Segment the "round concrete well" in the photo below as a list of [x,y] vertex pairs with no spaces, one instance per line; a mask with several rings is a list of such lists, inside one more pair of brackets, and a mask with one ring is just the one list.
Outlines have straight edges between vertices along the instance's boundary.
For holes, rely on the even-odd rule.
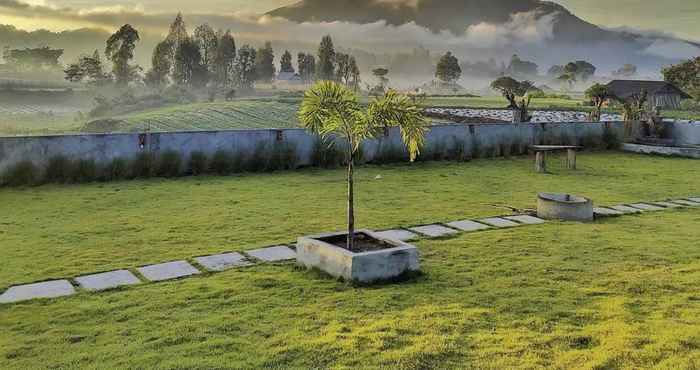
[[587,222],[594,220],[593,204],[592,200],[583,197],[575,196],[568,194],[540,193],[538,197],[537,212],[539,217],[544,219]]

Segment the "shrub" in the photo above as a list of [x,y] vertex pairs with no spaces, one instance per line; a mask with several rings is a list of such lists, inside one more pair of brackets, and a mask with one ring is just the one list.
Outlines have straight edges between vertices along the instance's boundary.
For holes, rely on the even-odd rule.
[[191,153],[190,158],[189,167],[193,175],[197,176],[203,174],[208,170],[207,163],[207,158],[206,154],[200,151],[196,151]]
[[110,181],[123,180],[129,176],[129,165],[127,160],[123,158],[115,158],[105,167],[103,176],[105,180]]
[[71,181],[72,175],[75,171],[73,168],[74,164],[71,160],[66,157],[62,155],[58,155],[51,158],[48,163],[44,177],[44,181],[48,183],[65,183]]
[[324,140],[320,138],[317,138],[314,143],[312,159],[312,165],[316,167],[327,168],[334,168],[342,165],[345,161],[345,153],[334,140]]
[[250,172],[261,172],[269,170],[268,165],[270,161],[271,155],[266,144],[267,143],[258,143],[255,148],[252,155],[245,163],[245,171]]
[[605,124],[602,137],[602,144],[604,147],[604,149],[618,149],[621,145],[621,141],[616,133],[612,128]]
[[17,186],[32,185],[37,182],[39,170],[31,161],[27,160],[16,163],[9,167],[1,179],[3,184],[10,186]]
[[221,175],[225,175],[230,173],[232,168],[232,156],[230,152],[223,150],[217,150],[213,156],[210,162],[210,170],[216,174]]
[[131,162],[131,178],[147,178],[152,176],[153,172],[154,165],[154,161],[153,157],[150,153],[142,152],[137,155]]
[[156,175],[163,177],[178,177],[181,173],[182,161],[180,153],[173,150],[169,150],[162,153],[159,158],[156,167]]
[[284,142],[274,146],[268,162],[268,166],[267,170],[271,171],[296,169],[297,167],[298,159],[295,145]]
[[71,174],[71,181],[76,183],[80,183],[91,182],[96,180],[97,172],[97,167],[94,160],[90,159],[81,159],[74,162],[73,170]]

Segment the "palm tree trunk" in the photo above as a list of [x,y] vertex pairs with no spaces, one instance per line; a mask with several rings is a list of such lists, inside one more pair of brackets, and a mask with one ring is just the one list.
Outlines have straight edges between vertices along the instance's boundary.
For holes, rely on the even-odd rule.
[[349,155],[348,168],[348,206],[347,210],[348,222],[347,248],[349,251],[353,251],[354,243],[355,226],[354,209],[354,181],[353,177],[354,171],[354,155],[351,148]]

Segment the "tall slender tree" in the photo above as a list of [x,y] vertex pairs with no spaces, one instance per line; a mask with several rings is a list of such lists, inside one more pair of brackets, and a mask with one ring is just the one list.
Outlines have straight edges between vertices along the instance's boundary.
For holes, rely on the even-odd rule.
[[331,81],[336,78],[335,71],[335,64],[336,54],[331,36],[327,35],[323,37],[319,46],[318,55],[317,76],[319,80],[326,80]]
[[253,88],[257,76],[256,69],[256,50],[248,45],[245,45],[239,49],[235,64],[234,65],[234,78],[236,86],[245,90],[249,90]]
[[293,73],[295,72],[294,68],[292,64],[292,57],[291,53],[287,50],[285,50],[285,51],[281,58],[280,65],[280,72]]
[[206,85],[208,73],[206,67],[202,62],[200,50],[198,43],[190,38],[182,40],[175,54],[175,62],[174,75],[176,83],[180,85],[194,87],[201,87]]
[[256,58],[256,66],[255,66],[257,74],[258,75],[257,80],[262,82],[269,83],[273,78],[275,73],[274,58],[274,52],[272,47],[271,42],[267,41],[264,46],[257,51]]
[[234,37],[231,35],[230,31],[227,31],[219,36],[215,58],[215,69],[218,83],[222,86],[227,87],[231,85],[233,81],[234,69],[236,58],[236,45]]
[[164,40],[157,44],[153,52],[152,59],[152,68],[147,72],[145,80],[146,84],[152,87],[161,87],[168,84],[168,77],[170,74],[173,67],[174,55],[174,51],[171,42],[167,40]]
[[128,24],[125,24],[107,40],[105,52],[106,57],[113,62],[113,72],[117,85],[122,86],[126,85],[136,77],[140,67],[130,65],[129,62],[133,59],[135,46],[140,39],[138,31]]
[[212,27],[207,24],[204,24],[197,27],[194,32],[194,39],[199,45],[202,62],[207,68],[209,72],[213,73],[215,70],[215,62],[219,39]]

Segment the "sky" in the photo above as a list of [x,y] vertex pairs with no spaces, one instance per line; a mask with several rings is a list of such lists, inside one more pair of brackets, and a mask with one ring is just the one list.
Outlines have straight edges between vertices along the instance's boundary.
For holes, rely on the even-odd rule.
[[[625,28],[660,31],[700,42],[700,0],[667,0],[661,1],[639,0],[556,0],[578,16],[592,23],[611,28]],[[139,11],[149,13],[174,13],[179,10],[185,13],[221,14],[226,13],[260,13],[295,2],[297,0],[201,0],[197,1],[185,0],[113,0],[106,6],[104,0],[0,0],[0,8],[4,3],[21,2],[53,8],[71,8],[74,13],[81,14],[97,11]],[[28,10],[15,10],[13,15],[0,10],[0,24],[12,24],[22,29],[32,30],[42,28],[54,30],[74,29],[85,26],[100,26],[69,19],[53,19],[48,15]]]

